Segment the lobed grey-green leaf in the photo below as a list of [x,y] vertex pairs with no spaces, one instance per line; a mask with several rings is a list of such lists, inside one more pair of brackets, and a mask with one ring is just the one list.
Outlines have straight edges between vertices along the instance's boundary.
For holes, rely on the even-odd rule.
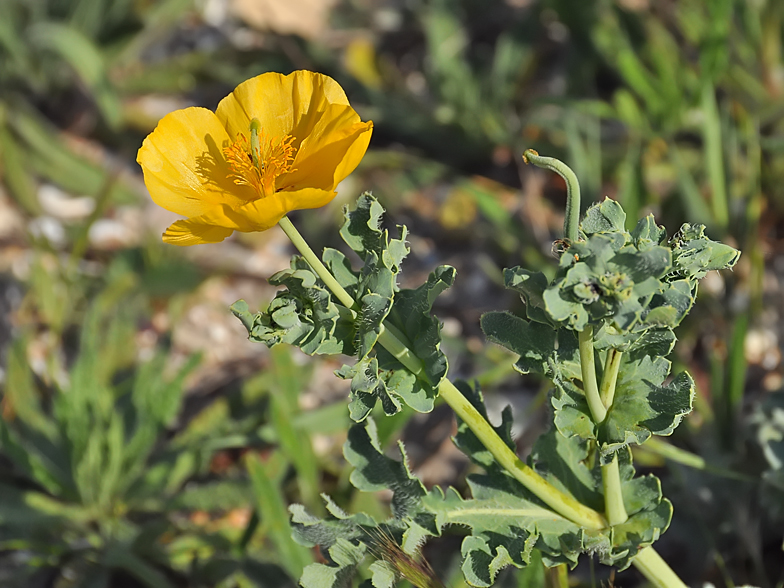
[[585,234],[590,236],[596,233],[607,232],[620,232],[624,231],[626,214],[620,204],[606,197],[601,203],[594,204],[588,209],[580,227]]
[[543,374],[548,373],[548,365],[556,346],[556,332],[551,326],[539,323],[531,323],[508,312],[490,312],[483,315],[480,320],[481,327],[489,341],[500,345],[512,351],[520,356],[515,365],[517,370],[524,374],[532,371]]

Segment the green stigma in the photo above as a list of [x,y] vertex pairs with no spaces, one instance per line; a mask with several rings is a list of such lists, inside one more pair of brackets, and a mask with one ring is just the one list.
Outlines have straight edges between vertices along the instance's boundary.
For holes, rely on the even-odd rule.
[[252,118],[250,125],[250,135],[251,155],[253,163],[258,169],[261,169],[261,153],[260,140],[259,136],[261,131],[261,126],[260,121],[256,118]]

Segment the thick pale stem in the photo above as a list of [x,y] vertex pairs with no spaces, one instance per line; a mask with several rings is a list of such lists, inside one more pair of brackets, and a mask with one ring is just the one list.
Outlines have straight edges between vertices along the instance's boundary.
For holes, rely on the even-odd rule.
[[[581,368],[584,391],[594,423],[598,426],[606,419],[607,407],[603,401],[597,384],[593,340],[593,327],[588,325],[579,334],[579,348]],[[610,525],[621,524],[628,519],[622,496],[619,468],[616,456],[610,463],[601,467],[603,485],[605,501],[605,514]],[[607,394],[611,399],[614,394],[614,384],[617,378],[617,365],[614,375],[605,371],[602,381],[602,390],[612,381],[612,390]],[[608,360],[608,368],[612,371],[612,365]]]
[[608,352],[605,364],[605,368],[600,388],[600,398],[605,407],[609,410],[613,403],[618,374],[622,356],[622,352],[612,348]]
[[[597,385],[594,359],[593,336],[593,329],[588,325],[579,335],[579,345],[583,385],[593,420],[598,425],[606,418],[607,410],[612,406],[622,353],[611,350],[607,360],[600,393]],[[564,225],[565,237],[573,242],[579,239],[580,192],[579,183],[573,171],[558,159],[540,156],[536,151],[529,149],[523,155],[524,161],[559,174],[565,180],[567,187],[567,201]],[[687,587],[652,547],[647,547],[638,553],[632,562],[656,588],[685,588]],[[607,517],[611,525],[620,524],[628,518],[623,505],[617,455],[610,464],[602,467],[602,473]]]
[[602,515],[551,485],[531,468],[521,461],[513,451],[503,442],[489,423],[449,380],[444,379],[439,386],[439,394],[478,437],[495,458],[498,463],[529,490],[559,514],[585,528],[598,530],[607,527]]
[[564,233],[566,238],[573,242],[578,240],[579,232],[578,233],[580,209],[580,188],[578,180],[574,172],[565,164],[559,160],[553,158],[540,156],[534,149],[527,149],[523,155],[523,160],[527,163],[531,163],[538,167],[552,171],[560,175],[566,183],[567,189],[567,200],[564,224]]
[[[623,500],[618,458],[616,453],[610,463],[601,466],[602,478],[605,502],[605,514],[611,526],[625,523],[628,517]],[[609,411],[613,402],[622,353],[614,349],[609,350],[606,361],[599,393],[602,404]]]
[[[313,251],[302,236],[286,216],[277,223],[311,267],[340,302],[344,306],[355,313],[359,308],[356,302],[352,297],[341,285]],[[417,376],[427,380],[421,361],[411,352],[404,335],[391,324],[382,324],[379,336],[379,340],[386,349],[407,368]]]
[[[528,489],[560,515],[585,528],[598,530],[607,527],[602,515],[553,486],[518,458],[516,454],[507,446],[488,422],[449,380],[443,379],[439,385],[439,394],[468,426],[502,466]],[[356,303],[318,258],[288,218],[284,217],[279,223],[284,232],[321,279],[346,308],[356,309]],[[421,378],[427,380],[422,361],[411,352],[402,335],[392,325],[384,324],[378,342],[391,353],[408,369]]]
[[601,466],[602,479],[603,485],[605,504],[605,514],[610,525],[612,526],[622,524],[628,520],[628,515],[625,509],[622,493],[618,459],[617,455],[614,455],[612,461],[608,464]]
[[642,573],[650,583],[657,588],[688,588],[687,586],[652,547],[647,547],[639,552],[635,557],[632,564]]
[[285,215],[278,223],[280,227],[295,247],[328,288],[345,307],[351,309],[356,310],[356,303],[349,293],[340,285],[331,273],[312,250],[308,244],[291,222]]
[[594,357],[593,334],[593,327],[587,324],[583,331],[579,331],[579,349],[583,387],[586,398],[593,420],[597,425],[603,422],[606,416],[607,410],[600,397],[596,376]]

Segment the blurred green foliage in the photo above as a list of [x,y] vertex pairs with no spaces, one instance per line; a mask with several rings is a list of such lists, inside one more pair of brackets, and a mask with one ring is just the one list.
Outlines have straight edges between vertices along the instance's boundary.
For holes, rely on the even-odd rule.
[[[540,172],[521,169],[520,153],[529,146],[568,162],[581,180],[586,204],[607,194],[623,203],[631,229],[639,215],[653,210],[666,226],[704,222],[711,238],[727,240],[745,252],[734,275],[704,292],[673,359],[696,374],[699,407],[672,444],[698,454],[682,461],[711,467],[687,469],[672,462],[662,477],[675,506],[675,521],[661,545],[679,556],[686,580],[780,585],[781,537],[773,529],[781,487],[779,365],[750,364],[745,353],[749,334],[761,326],[776,329],[762,284],[772,281],[784,200],[784,5],[774,0],[681,0],[675,3],[640,0],[345,0],[336,4],[321,34],[300,36],[268,22],[268,30],[256,31],[218,0],[0,0],[0,187],[24,226],[0,239],[1,304],[18,286],[25,296],[3,316],[0,348],[3,364],[0,452],[0,584],[19,587],[122,586],[292,586],[303,565],[322,557],[293,544],[286,527],[285,504],[298,500],[317,512],[325,489],[345,508],[360,500],[364,511],[385,510],[384,500],[353,495],[339,450],[349,417],[342,401],[305,410],[296,400],[302,388],[327,386],[285,352],[264,356],[259,376],[242,375],[199,394],[200,368],[172,342],[172,330],[211,278],[233,279],[227,266],[167,249],[143,238],[111,248],[96,246],[92,225],[146,203],[132,158],[164,109],[195,104],[212,107],[241,80],[267,70],[315,69],[336,77],[364,117],[377,123],[372,150],[344,190],[372,189],[391,212],[412,226],[412,261],[426,272],[445,260],[459,268],[454,294],[436,310],[453,322],[444,345],[454,372],[479,377],[484,389],[518,390],[496,348],[483,349],[477,338],[479,313],[513,303],[501,291],[501,267],[521,264],[554,275],[550,246],[560,233],[564,188]],[[53,215],[39,193],[45,183],[94,202],[91,214],[66,223],[60,241],[32,227]],[[337,245],[338,214],[297,218],[315,245]],[[564,575],[532,572],[503,580],[505,586],[565,585]],[[407,413],[383,423],[382,443],[412,430]],[[461,586],[448,557],[436,558],[451,586]],[[151,329],[158,334],[153,352],[136,341]],[[738,469],[744,476],[729,482],[714,473]],[[261,244],[240,240],[248,258]],[[169,318],[160,329],[148,327],[159,313]],[[651,468],[665,465],[660,454],[650,454]],[[711,499],[694,503],[695,487]],[[580,571],[573,581],[591,583]]]

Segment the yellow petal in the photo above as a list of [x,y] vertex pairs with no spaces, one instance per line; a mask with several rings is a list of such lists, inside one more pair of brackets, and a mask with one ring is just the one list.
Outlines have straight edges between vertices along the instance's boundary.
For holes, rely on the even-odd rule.
[[192,220],[206,224],[214,225],[232,230],[236,230],[244,232],[248,232],[264,230],[273,225],[260,227],[256,220],[247,213],[246,210],[252,210],[253,206],[265,201],[270,200],[270,198],[263,198],[246,204],[240,207],[233,209],[227,206],[220,206],[211,208],[204,214]]
[[[354,170],[366,152],[371,137],[373,126],[373,122],[357,123],[333,130],[328,128],[322,133],[314,133],[304,140],[294,160],[292,172],[279,178],[277,185],[279,189],[300,189],[306,187],[312,187],[331,191]],[[342,117],[336,117],[335,121],[340,121]]]
[[222,227],[199,222],[195,219],[179,220],[169,226],[163,235],[164,242],[180,246],[184,246],[208,243],[216,243],[222,241],[233,233],[232,229]]
[[316,208],[323,206],[330,202],[337,194],[333,191],[328,191],[311,188],[306,188],[301,190],[291,191],[280,191],[271,196],[247,204],[238,210],[237,213],[243,215],[251,226],[251,228],[237,230],[250,231],[262,231],[272,227],[286,214],[293,210]]
[[284,190],[276,193],[275,196],[281,199],[283,203],[282,205],[287,211],[319,208],[326,205],[334,199],[336,192],[332,190],[323,190],[315,188],[305,188],[297,190]]
[[144,141],[137,155],[137,161],[143,169],[145,182],[153,200],[159,205],[175,213],[190,217],[201,215],[216,205],[240,206],[256,195],[248,186],[235,185],[228,177],[231,172],[222,150],[229,142],[229,136],[214,113],[206,109],[191,107],[168,114],[159,123],[157,127]]
[[[299,148],[299,144],[312,130],[325,111],[332,104],[348,106],[348,100],[341,86],[331,78],[322,74],[300,70],[286,76],[275,73],[266,73],[241,83],[233,92],[219,103],[216,113],[217,117],[225,127],[231,137],[235,137],[237,133],[248,133],[250,123],[253,118],[259,119],[262,128],[270,137],[282,137],[290,134],[295,137],[294,147]],[[352,122],[359,122],[359,116]]]

